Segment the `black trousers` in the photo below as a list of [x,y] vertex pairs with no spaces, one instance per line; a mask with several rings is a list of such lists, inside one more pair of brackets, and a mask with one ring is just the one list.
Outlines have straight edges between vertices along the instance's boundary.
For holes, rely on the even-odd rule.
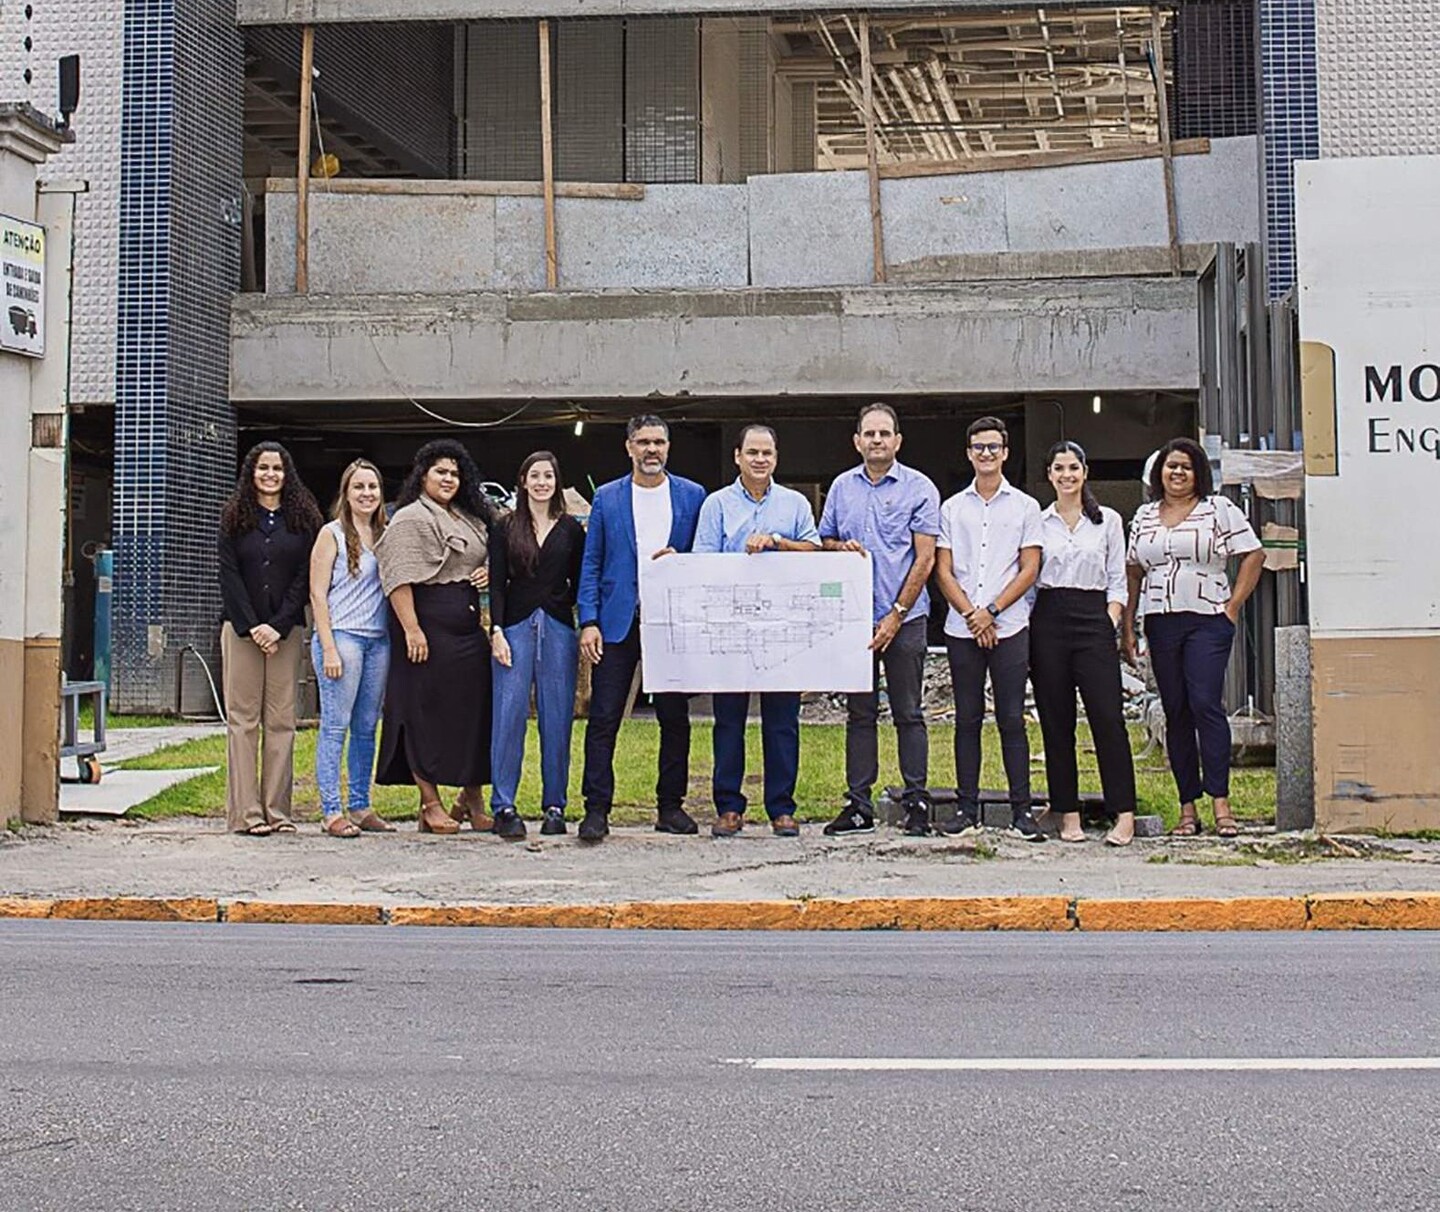
[[1077,690],[1083,702],[1096,749],[1106,809],[1113,814],[1135,811],[1136,790],[1133,760],[1123,715],[1120,664],[1114,628],[1106,611],[1106,592],[1069,589],[1043,589],[1038,592],[1030,623],[1030,677],[1040,718],[1051,810],[1060,813],[1078,812],[1078,767],[1076,750]]
[[981,732],[985,712],[984,689],[987,671],[992,684],[996,718],[1012,811],[1015,815],[1030,809],[1029,746],[1024,717],[1025,688],[1029,663],[1029,632],[1028,627],[985,650],[974,639],[945,636],[957,716],[954,737],[958,806],[962,812],[978,813],[982,749]]
[[[585,734],[582,790],[585,809],[609,812],[614,798],[614,750],[634,673],[642,657],[638,619],[621,642],[604,644],[601,662],[593,669],[590,707]],[[688,696],[671,692],[653,696],[660,733],[659,758],[656,790],[657,806],[661,811],[681,807],[688,787],[690,732]]]

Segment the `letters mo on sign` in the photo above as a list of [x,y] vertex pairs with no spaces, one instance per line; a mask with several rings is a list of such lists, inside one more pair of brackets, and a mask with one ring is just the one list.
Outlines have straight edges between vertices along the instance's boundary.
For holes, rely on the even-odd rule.
[[3,312],[0,316],[0,349],[33,357],[42,357],[45,351],[44,301],[45,297],[45,232],[41,226],[0,214],[0,281],[3,285]]
[[1306,470],[1307,568],[1313,634],[1362,636],[1434,634],[1440,627],[1440,560],[1434,556],[1433,519],[1440,482],[1440,239],[1440,156],[1316,160],[1296,165],[1297,247]]

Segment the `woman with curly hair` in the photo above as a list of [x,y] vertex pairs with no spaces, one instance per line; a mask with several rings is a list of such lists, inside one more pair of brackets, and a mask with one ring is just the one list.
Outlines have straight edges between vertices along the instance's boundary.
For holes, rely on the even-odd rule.
[[[452,439],[439,439],[420,447],[397,502],[397,508],[376,547],[382,587],[391,605],[390,632],[392,653],[384,705],[381,749],[376,779],[382,785],[414,785],[420,793],[419,832],[454,833],[466,818],[474,830],[489,831],[494,823],[484,809],[481,788],[490,778],[491,690],[490,645],[482,625],[477,591],[488,586],[487,560],[495,512],[480,491],[481,476],[464,446]],[[440,798],[440,785],[462,788],[451,814],[447,814]]]
[[221,512],[218,556],[224,620],[220,637],[227,722],[227,823],[230,831],[257,836],[296,831],[291,816],[296,693],[305,605],[308,597],[310,549],[324,521],[315,499],[299,478],[290,453],[278,442],[268,441],[254,445],[245,457],[234,491]]

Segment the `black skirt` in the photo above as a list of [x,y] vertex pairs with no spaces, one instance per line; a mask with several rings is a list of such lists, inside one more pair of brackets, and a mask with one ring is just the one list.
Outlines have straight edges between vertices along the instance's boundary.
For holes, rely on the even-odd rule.
[[490,641],[481,627],[477,591],[464,581],[438,585],[413,585],[416,618],[428,641],[429,659],[417,665],[407,659],[404,633],[392,609],[390,613],[391,658],[383,712],[383,727],[376,782],[383,785],[413,785],[415,776],[432,783],[448,786],[472,786],[490,783],[491,691]]

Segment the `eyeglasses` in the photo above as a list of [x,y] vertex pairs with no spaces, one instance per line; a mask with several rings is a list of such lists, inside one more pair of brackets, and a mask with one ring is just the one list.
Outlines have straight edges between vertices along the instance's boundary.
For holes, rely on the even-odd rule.
[[973,443],[969,446],[972,453],[979,454],[997,454],[1005,448],[1003,443]]

